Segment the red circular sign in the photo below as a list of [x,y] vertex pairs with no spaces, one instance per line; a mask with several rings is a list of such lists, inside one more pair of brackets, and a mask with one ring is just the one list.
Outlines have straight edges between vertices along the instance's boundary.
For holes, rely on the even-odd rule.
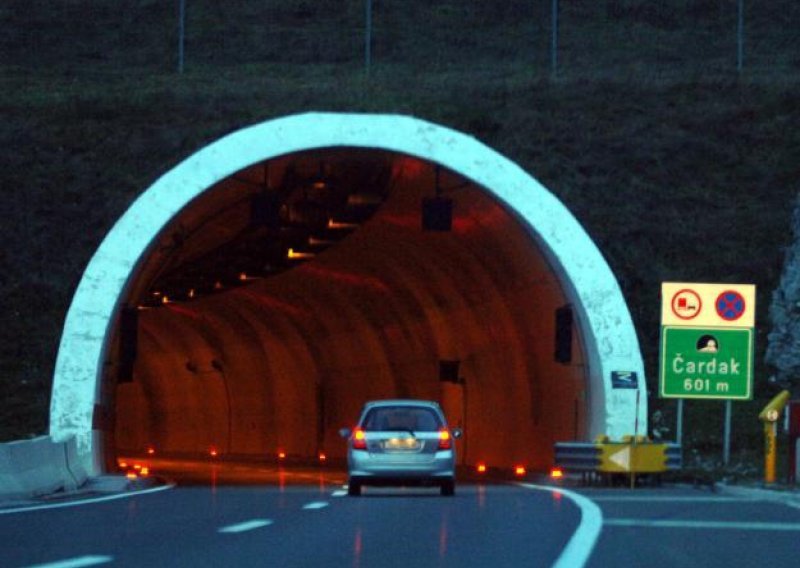
[[746,307],[746,303],[744,298],[739,292],[732,290],[728,290],[721,293],[717,298],[715,302],[715,307],[718,314],[721,318],[727,321],[734,321],[739,319],[744,314]]
[[700,297],[694,290],[688,289],[682,289],[674,294],[671,301],[671,309],[675,316],[684,320],[690,320],[696,317],[700,313],[702,306],[702,302]]

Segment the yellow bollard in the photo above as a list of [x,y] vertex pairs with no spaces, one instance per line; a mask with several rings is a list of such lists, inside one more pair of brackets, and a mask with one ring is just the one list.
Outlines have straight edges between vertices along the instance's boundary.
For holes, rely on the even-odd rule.
[[771,484],[775,483],[776,477],[776,457],[777,453],[776,434],[776,422],[764,422],[765,446],[765,484]]
[[777,446],[776,442],[777,426],[777,422],[781,413],[789,400],[790,394],[789,390],[784,390],[771,400],[764,408],[759,415],[759,419],[764,423],[765,445],[765,484],[771,484],[775,483],[776,477],[776,466]]

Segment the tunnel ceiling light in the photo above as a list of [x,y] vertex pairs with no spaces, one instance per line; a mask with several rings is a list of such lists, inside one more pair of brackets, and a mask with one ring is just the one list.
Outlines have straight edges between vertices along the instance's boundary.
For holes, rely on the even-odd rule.
[[351,223],[347,222],[337,221],[333,219],[328,220],[327,228],[333,230],[345,230],[356,229],[359,225],[355,223]]
[[287,258],[293,260],[311,259],[315,257],[315,253],[311,252],[306,252],[296,251],[292,248],[289,248],[287,252]]

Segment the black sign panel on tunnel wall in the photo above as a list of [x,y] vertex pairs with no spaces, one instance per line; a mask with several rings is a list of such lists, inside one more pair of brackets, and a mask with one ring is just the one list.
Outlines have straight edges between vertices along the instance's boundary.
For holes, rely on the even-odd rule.
[[133,371],[138,349],[138,308],[126,306],[122,308],[120,315],[119,348],[119,362],[117,379],[119,383],[129,382],[133,382]]
[[569,363],[572,359],[573,312],[571,306],[567,305],[556,309],[555,314],[555,360],[560,363]]

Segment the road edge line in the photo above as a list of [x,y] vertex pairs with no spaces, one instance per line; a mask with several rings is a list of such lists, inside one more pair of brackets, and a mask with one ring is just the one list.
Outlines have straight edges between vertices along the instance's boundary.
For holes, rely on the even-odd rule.
[[578,527],[559,556],[553,564],[553,568],[572,568],[585,566],[596,544],[602,530],[603,522],[603,516],[600,507],[588,498],[584,496],[566,489],[550,486],[544,486],[526,483],[518,483],[518,485],[526,488],[560,494],[569,499],[577,505],[581,512],[581,519]]
[[81,499],[73,501],[67,502],[43,504],[12,508],[0,509],[0,515],[29,512],[44,510],[66,508],[115,500],[164,491],[175,487],[175,483],[170,483],[161,486],[100,497]]

